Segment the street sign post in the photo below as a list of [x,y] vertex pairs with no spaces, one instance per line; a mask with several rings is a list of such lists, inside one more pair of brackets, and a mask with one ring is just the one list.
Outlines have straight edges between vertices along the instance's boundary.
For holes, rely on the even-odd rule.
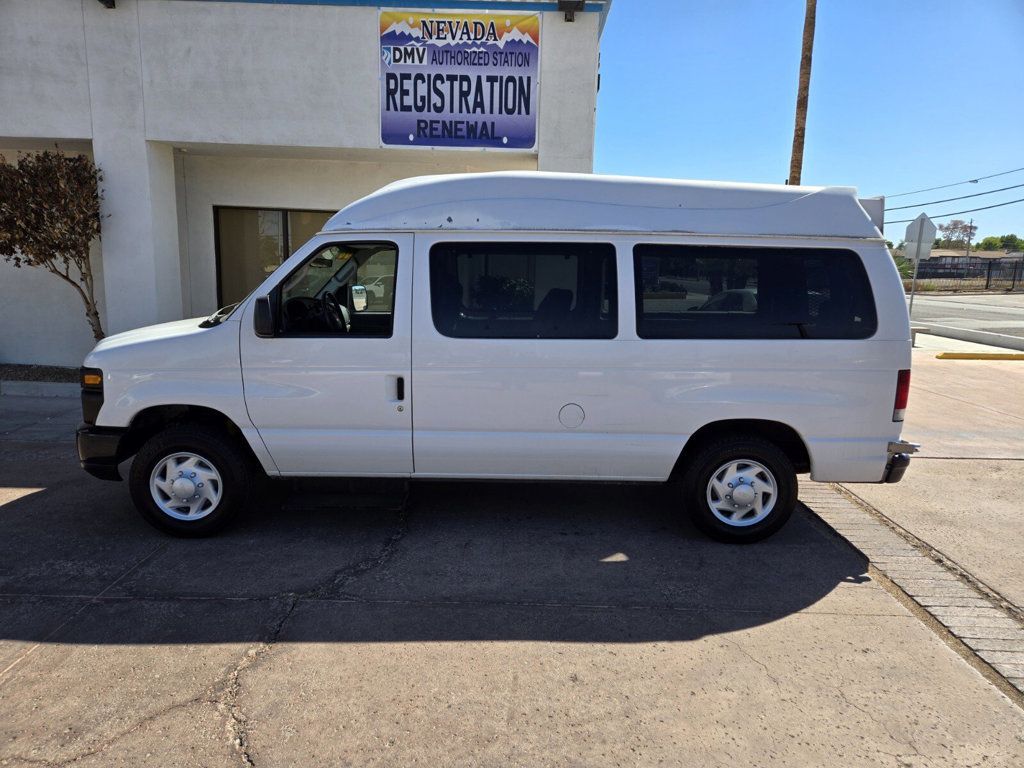
[[913,305],[920,262],[929,256],[933,245],[937,229],[928,216],[922,213],[907,226],[905,237],[905,253],[907,257],[913,260],[914,268],[908,314],[912,317]]

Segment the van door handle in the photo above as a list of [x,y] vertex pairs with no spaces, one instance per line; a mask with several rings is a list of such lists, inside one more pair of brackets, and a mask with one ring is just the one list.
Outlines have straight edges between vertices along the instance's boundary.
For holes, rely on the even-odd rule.
[[396,395],[398,401],[404,401],[405,397],[405,384],[403,376],[398,376],[396,383]]

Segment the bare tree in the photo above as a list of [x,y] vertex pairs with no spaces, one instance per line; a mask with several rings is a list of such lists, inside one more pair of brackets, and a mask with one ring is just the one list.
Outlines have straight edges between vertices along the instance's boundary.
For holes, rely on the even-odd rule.
[[100,236],[101,172],[89,158],[83,155],[68,156],[57,150],[20,156],[16,164],[8,164],[0,154],[0,256],[17,267],[26,266],[42,268],[62,279],[74,288],[84,302],[86,315],[96,341],[104,337],[94,292],[94,281],[90,259],[90,244]]
[[958,219],[954,219],[945,224],[939,224],[938,229],[941,234],[941,239],[942,245],[948,248],[965,247],[969,241],[973,238],[977,231],[978,227],[963,220]]
[[788,184],[797,185],[801,183],[803,156],[813,49],[816,13],[816,0],[806,0],[806,5],[799,76],[794,133]]

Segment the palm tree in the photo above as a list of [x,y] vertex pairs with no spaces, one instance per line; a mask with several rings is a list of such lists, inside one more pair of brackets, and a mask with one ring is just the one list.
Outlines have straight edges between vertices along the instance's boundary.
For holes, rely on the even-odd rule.
[[797,185],[801,183],[801,178],[808,98],[812,59],[816,9],[816,0],[806,0],[806,5],[803,35],[793,143],[789,176],[787,183]]

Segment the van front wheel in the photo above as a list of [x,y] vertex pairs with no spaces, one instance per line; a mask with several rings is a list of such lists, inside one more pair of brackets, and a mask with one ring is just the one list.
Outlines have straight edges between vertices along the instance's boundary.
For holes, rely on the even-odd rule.
[[205,426],[196,424],[173,426],[155,435],[143,445],[133,461],[129,475],[130,492],[136,508],[151,525],[169,534],[184,537],[208,536],[220,530],[245,503],[252,476],[249,459],[224,434]]
[[717,441],[702,449],[686,469],[682,484],[685,505],[695,525],[710,536],[722,541],[738,543],[753,542],[767,537],[779,530],[789,518],[797,501],[797,480],[794,466],[785,453],[772,443],[753,437],[741,438],[737,437]]

